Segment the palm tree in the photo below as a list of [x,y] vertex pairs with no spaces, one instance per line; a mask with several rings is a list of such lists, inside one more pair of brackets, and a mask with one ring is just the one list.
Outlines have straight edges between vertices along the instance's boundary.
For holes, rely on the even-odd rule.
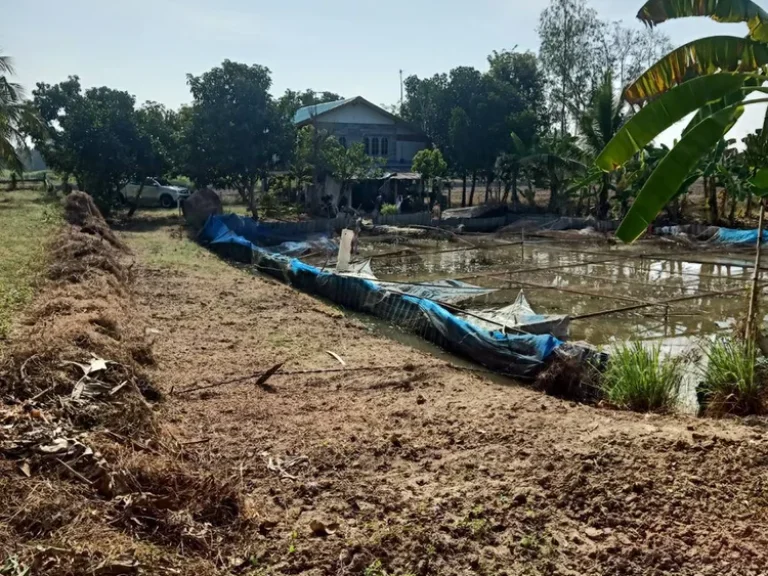
[[[593,92],[590,97],[587,108],[581,113],[576,115],[578,128],[584,147],[592,158],[597,157],[618,132],[624,122],[624,116],[622,112],[622,104],[614,95],[612,75],[610,71],[605,74],[603,81]],[[604,173],[601,178],[596,209],[598,219],[606,219],[610,208],[608,198],[611,187],[611,173]]]
[[705,157],[725,136],[742,114],[745,106],[768,101],[764,98],[745,101],[747,94],[762,90],[761,86],[768,76],[768,13],[751,0],[648,0],[638,14],[638,18],[651,27],[674,18],[705,16],[720,22],[746,22],[749,30],[748,37],[718,36],[696,40],[673,51],[651,67],[624,91],[624,100],[630,104],[642,107],[618,132],[598,157],[596,165],[608,172],[617,170],[665,130],[690,114],[695,113],[677,144],[658,165],[639,194],[617,233],[622,240],[630,242],[639,237]]
[[10,81],[7,77],[15,74],[10,56],[0,55],[0,167],[9,169],[15,173],[21,173],[23,169],[23,164],[15,145],[24,146],[24,139],[21,130],[22,124],[30,119],[31,114],[29,109],[23,102],[24,95],[23,90],[19,84]]

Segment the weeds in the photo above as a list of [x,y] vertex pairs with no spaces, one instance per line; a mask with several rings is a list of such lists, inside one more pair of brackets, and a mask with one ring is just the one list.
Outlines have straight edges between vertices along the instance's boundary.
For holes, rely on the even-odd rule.
[[678,358],[662,359],[660,347],[647,348],[638,342],[628,345],[622,345],[611,354],[607,369],[603,376],[600,387],[607,402],[617,407],[641,412],[660,411],[667,411],[673,408],[677,402],[684,371],[684,363]]
[[755,414],[762,414],[766,412],[766,365],[758,361],[754,342],[741,342],[731,338],[716,338],[705,349],[707,360],[703,381],[697,390],[700,406],[703,412],[715,416],[730,414],[743,416]]
[[39,193],[24,191],[1,196],[4,200],[0,214],[0,341],[7,336],[17,312],[30,301],[34,293],[34,286],[39,279],[46,262],[48,241],[61,222],[61,211],[57,204],[44,201]]

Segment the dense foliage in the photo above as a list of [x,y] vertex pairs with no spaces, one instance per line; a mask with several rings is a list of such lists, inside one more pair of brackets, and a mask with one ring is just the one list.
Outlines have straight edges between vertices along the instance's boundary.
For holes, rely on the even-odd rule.
[[[768,61],[764,11],[748,0],[650,0],[637,16],[650,26],[643,31],[601,19],[588,0],[551,0],[539,18],[540,54],[515,50],[493,51],[484,69],[462,66],[426,77],[411,76],[404,81],[405,99],[391,111],[427,135],[432,145],[416,157],[412,167],[432,190],[439,179],[453,178],[462,180],[462,206],[477,201],[477,185],[484,186],[486,202],[497,185],[498,199],[519,210],[540,210],[605,218],[629,217],[620,235],[628,240],[643,232],[662,209],[673,221],[685,218],[687,192],[700,180],[706,197],[709,221],[736,220],[744,203],[747,218],[752,214],[753,196],[768,187],[767,130],[759,130],[737,145],[724,137],[740,114],[747,94],[760,88]],[[383,162],[311,125],[296,131],[292,120],[298,108],[342,99],[337,93],[287,90],[279,97],[273,96],[270,69],[228,61],[199,76],[187,76],[193,101],[175,111],[151,102],[138,107],[131,94],[105,87],[83,90],[76,75],[56,85],[39,84],[27,103],[20,88],[6,78],[13,72],[7,57],[0,60],[0,167],[22,170],[18,150],[30,140],[49,166],[91,192],[105,210],[111,208],[125,183],[146,178],[186,176],[196,185],[236,189],[256,214],[260,193],[268,190],[270,177],[281,172],[279,188],[298,200],[301,191],[321,189],[326,176],[333,176],[345,190],[351,181],[373,175]],[[709,16],[723,22],[747,22],[750,36],[706,38],[672,50],[668,39],[654,27],[667,19],[689,15]],[[671,149],[653,144],[660,132],[696,112],[678,144]],[[308,203],[316,209],[320,194],[306,194]],[[545,190],[546,207],[536,191]]]

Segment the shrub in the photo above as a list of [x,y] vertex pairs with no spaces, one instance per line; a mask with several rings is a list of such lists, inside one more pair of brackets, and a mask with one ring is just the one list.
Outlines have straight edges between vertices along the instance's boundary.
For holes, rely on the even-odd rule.
[[396,205],[392,204],[383,204],[381,208],[381,214],[384,215],[394,215],[398,214],[398,211]]
[[684,363],[678,358],[662,359],[659,345],[648,349],[638,342],[622,345],[611,354],[607,368],[599,385],[607,402],[616,407],[644,412],[655,411],[668,411],[676,405],[684,373]]
[[715,416],[730,414],[741,416],[766,413],[768,372],[764,362],[758,361],[754,342],[743,342],[730,338],[721,337],[714,340],[705,349],[707,364],[704,370],[703,381],[697,389],[701,409],[704,413]]

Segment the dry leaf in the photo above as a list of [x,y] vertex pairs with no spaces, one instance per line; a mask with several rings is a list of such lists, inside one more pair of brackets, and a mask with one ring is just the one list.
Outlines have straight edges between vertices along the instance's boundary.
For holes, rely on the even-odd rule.
[[30,468],[29,463],[25,461],[26,462],[22,462],[19,466],[20,471],[27,477],[29,478],[31,476],[31,472]]

